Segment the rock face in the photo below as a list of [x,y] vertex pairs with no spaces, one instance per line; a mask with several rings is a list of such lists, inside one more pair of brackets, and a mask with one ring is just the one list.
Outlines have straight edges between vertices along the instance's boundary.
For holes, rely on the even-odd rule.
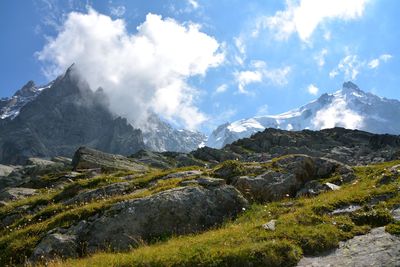
[[81,230],[78,234],[87,245],[88,252],[92,252],[110,247],[116,250],[125,250],[136,246],[140,240],[147,240],[167,235],[178,234],[184,234],[198,232],[219,224],[225,219],[234,217],[247,205],[247,201],[242,197],[238,191],[231,186],[223,186],[197,187],[190,186],[168,190],[149,197],[135,200],[131,200],[116,204],[111,208],[102,216],[96,219]]
[[100,169],[104,171],[111,170],[133,170],[142,171],[147,169],[145,166],[137,163],[133,160],[120,155],[109,154],[96,150],[85,147],[80,147],[75,153],[72,161],[72,165],[74,170],[85,169]]
[[256,133],[252,137],[239,140],[227,146],[221,150],[217,150],[219,154],[229,154],[245,161],[265,161],[288,154],[304,154],[316,157],[323,157],[337,160],[350,165],[360,165],[391,160],[396,153],[400,150],[400,136],[388,135],[381,135],[355,130],[350,130],[342,128],[335,128],[318,131],[305,130],[296,132],[294,131],[287,131],[269,128],[262,132]]
[[37,194],[37,190],[29,188],[24,188],[18,187],[20,188],[7,188],[2,191],[0,191],[0,201],[6,202],[13,201],[21,199]]
[[34,250],[30,259],[31,261],[36,262],[43,260],[46,260],[54,258],[73,258],[78,256],[78,246],[76,242],[77,241],[75,236],[68,235],[57,233],[53,233],[48,235],[38,244]]
[[383,227],[373,229],[368,235],[357,236],[352,239],[345,242],[341,242],[338,249],[337,249],[325,256],[317,257],[305,257],[298,263],[297,267],[314,267],[337,266],[376,266],[395,267],[399,266],[400,260],[400,237],[397,237],[385,232],[384,227]]
[[29,157],[44,157],[62,156],[71,157],[79,146],[86,145],[108,152],[129,155],[145,147],[141,131],[135,129],[124,119],[115,117],[108,109],[105,96],[101,89],[94,92],[88,86],[75,72],[72,66],[65,74],[54,81],[49,87],[42,90],[39,95],[22,107],[15,118],[8,118],[1,120],[0,135],[0,162],[7,164],[24,164]]
[[97,199],[101,199],[116,195],[122,195],[126,193],[129,189],[131,185],[127,182],[121,182],[119,183],[115,183],[96,189],[89,190],[78,194],[74,197],[71,198],[66,201],[64,201],[64,204],[69,205],[79,203],[89,202]]
[[185,152],[187,153],[198,148],[200,146],[205,144],[206,139],[207,139],[205,135],[199,132],[186,130],[184,129],[179,130],[175,129],[169,124],[163,121],[156,115],[152,114],[148,119],[147,123],[149,126],[147,130],[143,130],[144,140],[148,148],[154,151],[162,152],[166,151],[175,152]]
[[[249,137],[257,132],[262,131],[267,128],[274,128],[278,129],[299,131],[305,129],[317,130],[334,127],[347,127],[342,118],[350,114],[362,122],[352,127],[357,129],[375,133],[381,133],[400,134],[400,125],[398,118],[400,115],[400,101],[384,98],[362,91],[358,86],[351,82],[347,82],[343,84],[342,89],[332,94],[323,94],[317,99],[299,108],[280,114],[255,117],[221,125],[211,134],[207,142],[207,146],[216,148],[220,148],[241,138]],[[322,119],[333,107],[337,112],[336,117],[331,118],[332,123],[328,123]]]
[[[303,155],[292,155],[279,160],[273,163],[273,167],[278,170],[270,170],[263,174],[254,177],[248,176],[241,176],[234,180],[232,184],[248,198],[257,201],[262,202],[278,200],[290,196],[295,197],[298,191],[302,189],[305,184],[310,181],[326,177],[340,170],[346,169],[346,166],[336,161],[322,158],[316,158]],[[352,174],[354,172],[348,167],[348,174]]]

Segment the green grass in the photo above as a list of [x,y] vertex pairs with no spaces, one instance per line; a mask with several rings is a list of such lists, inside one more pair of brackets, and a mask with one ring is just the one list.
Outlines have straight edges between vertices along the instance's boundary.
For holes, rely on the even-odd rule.
[[[50,266],[294,266],[303,255],[313,255],[336,247],[339,241],[348,239],[354,236],[368,232],[371,227],[386,225],[386,230],[391,233],[398,234],[400,228],[398,223],[393,223],[388,211],[400,201],[399,190],[399,179],[389,184],[379,185],[379,179],[388,172],[388,168],[400,162],[393,162],[355,168],[357,179],[350,184],[346,184],[338,191],[327,192],[313,198],[286,199],[281,201],[263,204],[254,204],[235,220],[227,222],[218,228],[201,233],[184,236],[175,236],[153,240],[144,240],[142,245],[131,251],[121,253],[101,252],[86,258],[52,262]],[[26,214],[7,229],[0,229],[0,265],[14,265],[23,263],[43,236],[50,230],[56,227],[68,227],[82,220],[104,211],[112,205],[121,201],[149,196],[158,192],[177,187],[181,181],[192,177],[176,178],[164,180],[159,178],[174,172],[198,169],[200,167],[188,167],[168,171],[152,170],[147,173],[120,173],[108,174],[88,179],[78,179],[62,190],[47,190],[41,195],[14,202],[8,206],[0,208],[0,216],[4,216],[12,210],[23,205],[44,207],[33,215]],[[130,181],[133,190],[131,194],[115,196],[91,202],[65,206],[60,201],[60,193],[69,198],[80,191],[99,187],[109,184],[122,181],[121,177],[131,174],[134,178]],[[242,173],[249,169],[253,171],[256,164],[230,161],[222,164],[207,172],[212,175],[215,170],[227,167],[232,168],[235,174]],[[351,204],[359,204],[365,208],[351,214],[336,216],[328,214],[333,210]],[[262,225],[272,219],[276,219],[276,231],[263,230]],[[366,207],[376,196],[391,196],[371,207]],[[261,166],[262,170],[271,168],[271,163]]]
[[[388,215],[388,209],[397,202],[399,197],[398,190],[399,181],[387,185],[377,186],[377,182],[383,173],[387,172],[387,168],[399,162],[388,163],[356,168],[357,180],[351,184],[343,185],[341,190],[325,193],[313,198],[292,199],[265,204],[255,204],[235,220],[226,223],[219,228],[210,230],[203,233],[184,236],[177,236],[155,244],[144,244],[140,247],[131,251],[122,253],[98,253],[86,258],[52,262],[49,266],[294,266],[303,254],[312,255],[337,247],[339,241],[350,239],[356,235],[365,234],[373,227],[387,224],[392,220]],[[336,208],[355,203],[366,206],[374,197],[383,195],[391,193],[392,198],[383,201],[369,209],[365,208],[353,214],[336,216],[329,215],[329,212]],[[272,219],[276,219],[276,231],[263,230],[262,225]],[[388,224],[387,231],[398,233],[398,224]]]

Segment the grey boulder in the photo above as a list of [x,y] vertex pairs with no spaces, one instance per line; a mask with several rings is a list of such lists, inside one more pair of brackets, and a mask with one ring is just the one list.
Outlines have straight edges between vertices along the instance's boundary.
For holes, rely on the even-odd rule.
[[261,202],[272,201],[281,199],[285,197],[291,197],[296,196],[297,192],[302,189],[307,182],[327,177],[334,173],[338,173],[344,176],[348,179],[354,174],[351,168],[334,160],[322,158],[312,157],[305,155],[291,155],[278,160],[272,164],[273,168],[262,174],[254,177],[248,176],[242,176],[234,179],[232,184],[240,191],[243,193],[246,198],[254,201]]
[[204,188],[199,186],[190,186],[168,190],[151,196],[139,199],[122,202],[114,205],[100,217],[95,219],[85,227],[78,234],[87,245],[88,252],[94,252],[103,249],[111,248],[116,251],[125,250],[136,246],[143,240],[150,240],[154,238],[198,232],[222,223],[226,219],[234,217],[249,204],[234,187],[225,185],[225,186]]

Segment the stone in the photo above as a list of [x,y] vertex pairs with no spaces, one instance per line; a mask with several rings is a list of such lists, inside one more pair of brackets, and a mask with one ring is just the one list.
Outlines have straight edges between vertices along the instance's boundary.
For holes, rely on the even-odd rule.
[[201,177],[191,180],[187,180],[180,182],[181,187],[182,186],[185,186],[193,184],[197,184],[204,187],[221,186],[226,184],[226,181],[223,179],[214,178],[208,177]]
[[141,164],[139,164],[132,159],[119,155],[115,155],[106,153],[93,149],[85,147],[80,147],[75,153],[72,161],[72,165],[74,170],[94,169],[100,169],[103,171],[129,170],[138,171],[143,171],[147,169],[147,167]]
[[[302,195],[312,192],[312,196],[323,191],[331,190],[329,185],[321,185],[317,182],[310,182],[312,181],[330,176],[344,165],[339,162],[323,158],[312,157],[305,155],[291,155],[273,162],[273,168],[263,174],[256,176],[239,176],[232,184],[249,199],[259,202],[273,201],[281,199],[289,196],[293,197],[297,194]],[[309,182],[310,189],[300,190]],[[353,172],[350,168],[347,170]]]
[[7,188],[0,192],[0,201],[9,202],[9,201],[13,201],[21,199],[37,194],[37,189],[25,188],[18,187],[20,188]]
[[30,258],[31,261],[36,262],[40,261],[44,261],[55,258],[73,258],[79,256],[78,251],[77,239],[76,236],[58,233],[52,233],[45,236],[35,248]]
[[182,178],[193,176],[200,175],[204,172],[201,171],[195,170],[191,170],[189,171],[185,171],[173,173],[167,175],[161,178],[162,179]]
[[149,240],[153,238],[193,233],[205,230],[220,224],[226,219],[233,218],[249,204],[234,187],[225,185],[217,187],[196,187],[190,186],[172,189],[147,197],[139,199],[125,201],[114,205],[101,216],[93,220],[88,226],[81,229],[78,235],[82,237],[87,244],[88,253],[110,248],[117,251],[126,250],[137,245],[140,240]]
[[361,209],[362,207],[359,205],[349,205],[338,209],[336,209],[329,214],[331,215],[340,215],[349,214]]
[[275,231],[276,227],[276,220],[270,220],[270,221],[262,225],[262,227],[266,230]]
[[30,165],[43,166],[49,166],[55,164],[55,162],[45,159],[32,157],[27,160],[26,165]]
[[4,177],[3,176],[5,177],[9,175],[9,174],[13,172],[14,168],[14,167],[4,165],[0,164],[0,177]]
[[73,204],[90,202],[97,199],[102,199],[110,197],[116,195],[122,195],[126,193],[130,188],[130,184],[127,182],[121,182],[119,183],[115,183],[99,188],[86,191],[79,193],[75,196],[65,201],[64,200],[64,204],[69,205]]
[[391,213],[393,217],[394,220],[396,221],[400,221],[400,205],[396,206],[398,207],[394,207],[396,208],[392,210]]
[[371,230],[371,232],[365,235],[355,237],[345,242],[340,242],[339,248],[327,253],[327,255],[312,257],[305,257],[298,263],[297,267],[313,267],[346,266],[353,266],[357,267],[370,266],[398,267],[400,262],[400,237],[391,235],[384,230],[384,227],[380,227]]

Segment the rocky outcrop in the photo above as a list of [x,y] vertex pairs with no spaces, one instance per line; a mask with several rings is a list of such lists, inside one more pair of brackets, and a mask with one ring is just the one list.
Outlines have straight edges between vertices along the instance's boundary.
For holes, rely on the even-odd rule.
[[[188,186],[167,190],[148,197],[126,201],[115,204],[102,215],[97,215],[68,229],[56,229],[48,233],[35,248],[31,257],[32,261],[57,257],[75,257],[80,252],[88,253],[106,249],[110,249],[118,251],[125,250],[136,246],[143,241],[161,237],[199,232],[220,224],[225,220],[234,217],[249,204],[234,187],[225,185],[223,179],[201,178],[195,180]],[[197,182],[197,186],[192,184]]]
[[87,250],[91,252],[111,247],[115,250],[125,250],[137,246],[139,241],[175,234],[186,234],[201,231],[221,223],[226,219],[234,217],[247,206],[247,202],[240,194],[237,190],[230,186],[205,187],[197,187],[190,186],[168,190],[142,199],[126,201],[115,205],[111,208],[102,216],[90,223],[87,228],[80,233],[83,237],[83,242],[87,243]]
[[101,169],[102,171],[129,170],[143,171],[147,169],[143,164],[139,164],[132,159],[127,158],[123,156],[105,153],[97,150],[84,147],[80,147],[75,153],[72,161],[72,165],[74,170],[90,169]]
[[13,201],[21,199],[37,194],[37,190],[29,188],[24,188],[18,187],[20,188],[7,188],[1,191],[0,192],[0,201],[7,202]]
[[122,182],[118,183],[115,183],[99,188],[86,191],[79,193],[75,196],[71,198],[64,201],[64,204],[69,205],[73,204],[86,203],[90,202],[97,199],[103,199],[116,195],[124,195],[130,188],[130,184],[127,182]]
[[103,151],[125,155],[129,155],[145,147],[141,131],[133,128],[126,119],[118,118],[108,110],[107,98],[101,89],[93,92],[85,81],[79,77],[72,66],[65,74],[54,81],[49,87],[44,89],[37,97],[22,107],[15,118],[2,120],[0,131],[0,163],[9,164],[25,164],[26,160],[31,157],[50,158],[54,156],[62,156],[71,157],[78,147],[86,145]]
[[68,235],[57,233],[50,233],[44,238],[42,240],[36,247],[33,252],[30,258],[32,262],[44,261],[55,258],[73,258],[78,256],[78,246],[76,236]]
[[[336,161],[328,159],[311,157],[304,155],[293,155],[291,156],[287,156],[272,163],[273,168],[262,174],[257,176],[240,176],[233,180],[232,184],[249,199],[260,202],[272,201],[281,199],[285,197],[294,197],[303,187],[307,182],[327,177],[336,172],[341,173],[347,177],[353,174],[351,168]],[[347,174],[344,170],[348,170]]]
[[[245,161],[265,161],[285,155],[290,154],[304,154],[316,157],[323,157],[337,160],[350,165],[360,165],[383,161],[392,160],[394,155],[400,150],[400,137],[393,135],[379,135],[357,130],[351,130],[340,128],[325,129],[320,131],[312,131],[308,130],[296,131],[288,131],[269,128],[261,132],[257,133],[248,138],[241,139],[223,148],[218,154],[225,154],[235,155],[235,157]],[[212,158],[219,160],[216,156]],[[207,148],[210,152],[212,149]]]
[[369,234],[358,236],[345,242],[340,242],[339,248],[323,256],[315,257],[305,257],[298,263],[297,267],[314,267],[337,266],[377,266],[394,267],[399,266],[400,260],[400,237],[394,236],[385,232],[384,227],[374,228]]

